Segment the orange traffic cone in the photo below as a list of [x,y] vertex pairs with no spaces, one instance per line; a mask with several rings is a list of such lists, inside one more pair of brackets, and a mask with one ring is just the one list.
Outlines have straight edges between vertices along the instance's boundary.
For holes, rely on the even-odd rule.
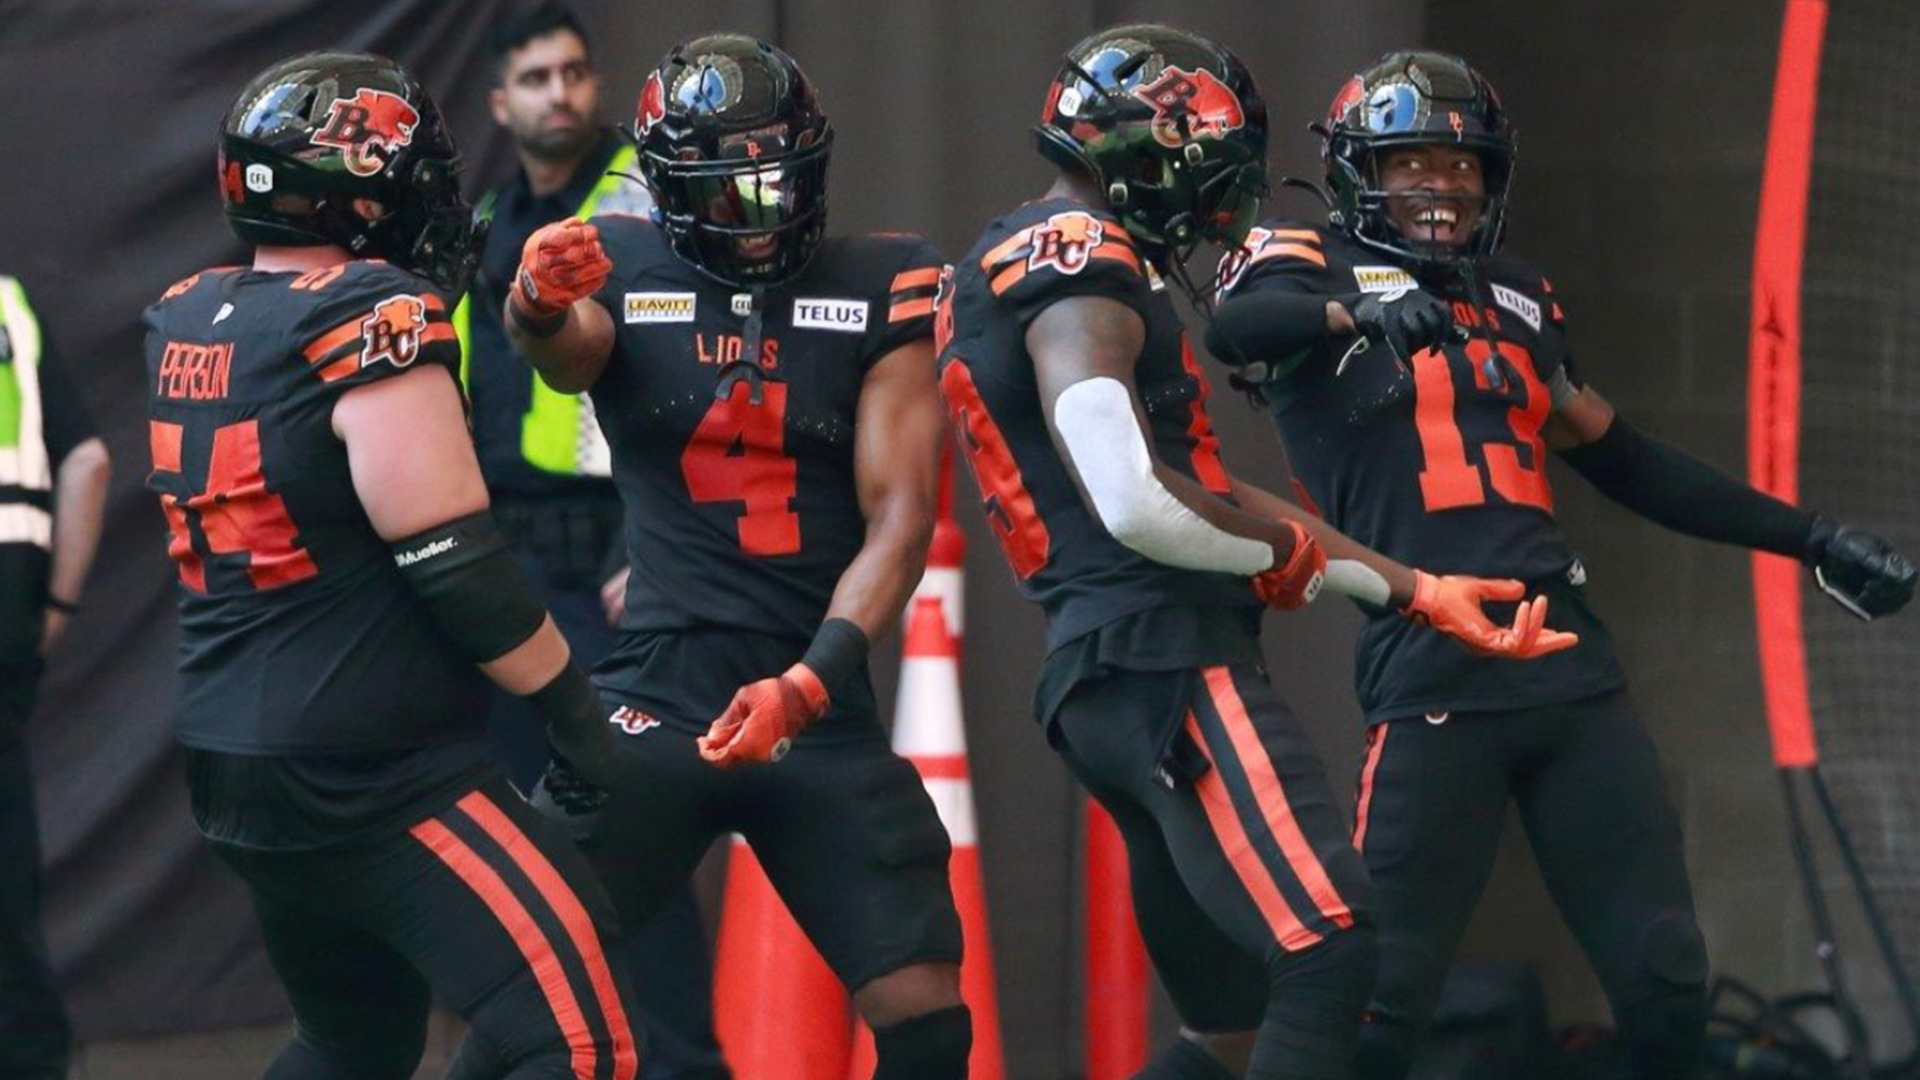
[[1133,912],[1126,848],[1115,821],[1095,800],[1086,801],[1087,973],[1085,1051],[1087,1080],[1126,1080],[1146,1065],[1149,1049],[1150,986],[1147,955]]
[[715,1031],[730,1070],[742,1080],[845,1080],[851,1054],[850,1005],[843,987],[784,906],[747,842],[735,835],[731,848],[715,971]]
[[[943,599],[925,581],[912,603],[901,670],[893,740],[894,749],[916,766],[952,840],[950,879],[962,924],[965,955],[961,973],[962,995],[972,1013],[973,1046],[969,1062],[970,1080],[1003,1080],[1005,1075],[987,911],[961,708],[957,644]],[[876,1064],[871,1033],[861,1024],[848,1080],[868,1080]],[[942,553],[940,531],[936,529],[935,558],[950,554],[956,592],[960,552],[958,529],[945,520],[940,527],[953,529],[947,553]],[[928,577],[932,579],[936,561],[930,558]]]

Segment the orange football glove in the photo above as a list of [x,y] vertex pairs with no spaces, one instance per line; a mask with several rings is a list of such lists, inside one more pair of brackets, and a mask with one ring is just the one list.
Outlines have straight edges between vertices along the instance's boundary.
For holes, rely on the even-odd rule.
[[1283,611],[1296,610],[1312,602],[1323,584],[1327,561],[1325,552],[1304,527],[1297,522],[1287,521],[1294,534],[1293,548],[1286,562],[1255,575],[1251,580],[1256,595],[1268,606]]
[[697,742],[702,759],[724,770],[741,764],[765,764],[779,761],[789,750],[793,739],[828,710],[829,695],[817,675],[803,663],[796,663],[780,676],[763,679],[740,688],[724,711]]
[[570,218],[538,228],[527,240],[509,297],[517,310],[535,319],[552,319],[579,300],[592,295],[605,283],[613,267],[603,250],[595,226]]
[[[1520,581],[1483,579],[1469,576],[1435,576],[1417,570],[1414,597],[1401,614],[1453,637],[1477,655],[1514,659],[1533,659],[1573,647],[1580,640],[1576,634],[1545,629],[1548,601],[1543,595],[1522,601],[1526,589]],[[1487,601],[1521,601],[1511,626],[1501,627],[1487,618],[1480,605]]]

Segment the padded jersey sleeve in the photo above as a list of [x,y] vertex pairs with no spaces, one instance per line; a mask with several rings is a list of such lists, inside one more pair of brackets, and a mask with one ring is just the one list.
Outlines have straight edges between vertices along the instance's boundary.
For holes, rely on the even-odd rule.
[[1281,290],[1329,297],[1336,291],[1332,283],[1322,236],[1318,228],[1301,223],[1277,221],[1251,229],[1243,247],[1221,261],[1215,280],[1222,300],[1254,291]]
[[873,307],[877,316],[873,344],[863,366],[868,368],[900,347],[932,336],[934,301],[944,263],[939,253],[924,238],[902,235],[888,238],[896,248],[886,263],[887,279],[878,283],[883,292]]
[[444,366],[458,380],[461,350],[450,318],[451,306],[429,281],[385,263],[351,262],[336,279],[313,278],[304,288],[297,279],[288,289],[312,294],[311,305],[296,322],[294,346],[311,372],[329,390],[339,392],[395,375],[415,366],[433,364]]
[[1113,218],[1081,210],[1068,210],[1050,215],[1046,220],[1018,230],[988,250],[979,263],[995,299],[1010,309],[1022,330],[1053,304],[1077,296],[1100,296],[1119,301],[1147,319],[1151,290],[1142,258],[1122,226]]

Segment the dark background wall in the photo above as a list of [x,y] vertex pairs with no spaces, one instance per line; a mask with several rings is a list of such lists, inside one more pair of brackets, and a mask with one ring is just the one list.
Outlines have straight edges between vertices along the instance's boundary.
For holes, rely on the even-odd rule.
[[[1564,0],[1550,5],[1481,0],[1199,0],[1187,3],[1104,0],[732,0],[642,7],[600,0],[580,4],[596,33],[608,117],[625,119],[647,67],[673,40],[720,26],[768,35],[797,54],[820,86],[839,132],[831,196],[837,229],[915,229],[957,254],[990,216],[1041,191],[1047,178],[1025,135],[1062,49],[1097,25],[1165,18],[1215,34],[1243,53],[1270,100],[1276,172],[1317,177],[1316,144],[1305,131],[1347,74],[1386,48],[1419,41],[1465,53],[1499,85],[1524,134],[1511,244],[1547,267],[1566,301],[1584,373],[1644,429],[1680,441],[1733,472],[1743,472],[1746,287],[1780,5],[1752,0]],[[163,676],[172,640],[160,522],[138,485],[146,467],[135,312],[173,278],[234,255],[217,215],[211,171],[212,128],[235,87],[272,57],[348,41],[416,61],[449,108],[477,180],[497,180],[509,159],[479,104],[488,71],[473,46],[497,5],[310,3],[61,4],[12,2],[0,30],[0,146],[39,147],[36,167],[11,169],[0,211],[0,269],[25,276],[109,429],[118,467],[108,550],[73,645],[57,659],[37,744],[53,871],[52,938],[91,1034],[176,1030],[280,1012],[245,932],[220,935],[228,951],[211,957],[179,946],[210,918],[245,921],[230,885],[192,852],[176,763],[166,749]],[[1702,916],[1716,965],[1771,990],[1817,983],[1767,754],[1755,664],[1748,564],[1743,554],[1678,540],[1600,503],[1575,476],[1554,472],[1558,503],[1591,569],[1595,603],[1612,621],[1684,814]],[[1079,1066],[1078,798],[1030,720],[1029,697],[1043,641],[1038,613],[1021,603],[977,512],[961,501],[970,547],[965,695],[1011,1076],[1070,1076]],[[1309,725],[1344,793],[1360,744],[1349,651],[1356,616],[1337,600],[1268,624],[1268,652],[1278,684]],[[1548,904],[1516,827],[1467,946],[1469,956],[1529,958],[1544,969],[1557,1023],[1605,1019],[1605,1004]],[[1267,421],[1223,392],[1214,409],[1231,468],[1271,486],[1282,482]],[[184,992],[155,1003],[142,992],[159,975]],[[245,40],[245,49],[214,48],[208,29]],[[1279,206],[1297,214],[1310,208],[1292,193]]]

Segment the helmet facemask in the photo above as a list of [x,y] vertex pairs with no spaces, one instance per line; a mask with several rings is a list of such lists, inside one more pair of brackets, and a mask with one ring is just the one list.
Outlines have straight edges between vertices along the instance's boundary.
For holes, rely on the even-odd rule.
[[662,225],[678,254],[701,271],[723,282],[742,287],[778,285],[798,275],[809,264],[824,235],[827,173],[832,139],[830,127],[801,135],[801,147],[786,153],[711,160],[672,160],[653,153],[642,154],[641,169],[658,205]]

